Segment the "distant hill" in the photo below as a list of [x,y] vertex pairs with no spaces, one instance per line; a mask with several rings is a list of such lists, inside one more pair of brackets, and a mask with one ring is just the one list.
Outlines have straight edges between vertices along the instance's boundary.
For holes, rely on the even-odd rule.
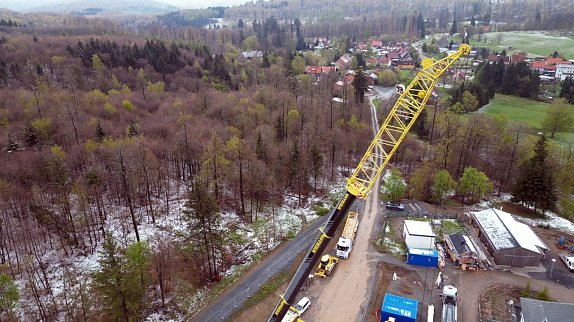
[[215,21],[215,18],[223,18],[225,13],[226,7],[211,7],[204,9],[190,9],[171,12],[157,16],[157,20],[162,24],[168,26],[173,27],[177,26],[182,27],[190,26],[195,27],[203,27]]
[[48,5],[32,8],[28,11],[37,12],[49,12],[66,13],[78,16],[96,16],[119,15],[152,15],[163,14],[180,9],[176,7],[151,0],[78,0],[70,2],[63,2],[58,4]]

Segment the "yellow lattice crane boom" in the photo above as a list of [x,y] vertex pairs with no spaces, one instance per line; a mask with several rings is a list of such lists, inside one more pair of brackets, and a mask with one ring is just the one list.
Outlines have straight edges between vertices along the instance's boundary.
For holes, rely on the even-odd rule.
[[461,56],[467,56],[470,52],[470,45],[462,44],[456,52],[438,61],[426,58],[421,63],[422,69],[405,89],[401,84],[397,88],[400,95],[357,167],[347,181],[346,193],[339,202],[336,208],[331,211],[327,223],[320,228],[315,241],[311,246],[304,259],[270,317],[267,321],[281,321],[283,317],[291,305],[308,276],[333,235],[351,207],[356,198],[366,198],[392,156],[426,105],[440,76],[452,66]]
[[425,106],[440,76],[462,56],[470,53],[470,46],[463,44],[458,51],[436,62],[426,59],[422,61],[423,68],[409,85],[402,92],[355,170],[347,181],[347,191],[359,198],[365,198],[389,161]]

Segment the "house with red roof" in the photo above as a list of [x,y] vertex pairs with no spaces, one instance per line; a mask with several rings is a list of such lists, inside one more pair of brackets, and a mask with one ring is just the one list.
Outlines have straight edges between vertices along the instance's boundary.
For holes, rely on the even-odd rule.
[[521,53],[519,53],[511,55],[510,62],[512,63],[525,62],[526,60],[526,55]]
[[547,57],[546,59],[542,60],[537,60],[533,61],[531,67],[532,69],[537,70],[542,74],[546,73],[547,74],[552,74],[556,73],[558,66],[563,65],[568,65],[572,63],[573,62],[568,61],[564,61],[561,57]]
[[338,68],[335,66],[307,66],[305,69],[305,74],[313,75],[316,79],[320,78],[322,74],[327,74],[338,71]]
[[380,48],[381,48],[383,44],[381,40],[372,40],[371,43],[371,47]]

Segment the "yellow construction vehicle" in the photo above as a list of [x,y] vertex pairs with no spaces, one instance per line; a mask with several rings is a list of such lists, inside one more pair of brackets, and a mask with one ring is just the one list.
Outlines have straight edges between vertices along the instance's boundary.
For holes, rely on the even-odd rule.
[[392,156],[426,105],[433,91],[440,76],[452,66],[461,57],[469,54],[471,47],[467,44],[462,44],[457,51],[440,60],[435,61],[431,58],[425,58],[421,63],[422,69],[406,88],[402,85],[397,87],[398,98],[357,167],[347,181],[346,193],[329,215],[327,223],[319,229],[316,240],[311,246],[304,259],[268,320],[270,322],[281,321],[295,299],[297,294],[305,282],[307,277],[317,261],[319,254],[323,253],[328,243],[349,211],[356,198],[365,199]]
[[319,276],[323,278],[330,275],[333,270],[338,262],[339,259],[337,257],[326,254],[322,256],[318,265],[317,268],[315,275]]

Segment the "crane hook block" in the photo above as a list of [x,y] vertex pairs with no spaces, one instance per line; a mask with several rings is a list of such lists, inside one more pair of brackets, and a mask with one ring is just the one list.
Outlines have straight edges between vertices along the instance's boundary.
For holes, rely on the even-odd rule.
[[401,95],[403,94],[406,89],[406,87],[402,84],[397,84],[396,87],[396,92]]

